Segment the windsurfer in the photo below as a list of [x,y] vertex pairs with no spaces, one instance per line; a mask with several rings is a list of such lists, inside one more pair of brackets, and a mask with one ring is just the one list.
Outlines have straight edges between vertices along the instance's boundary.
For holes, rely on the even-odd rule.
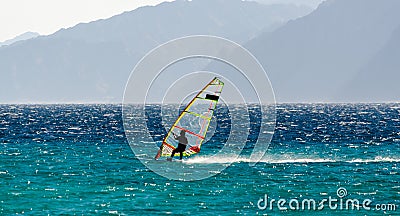
[[185,135],[185,131],[183,130],[180,131],[180,136],[177,136],[174,132],[173,134],[174,138],[179,141],[178,147],[172,151],[171,156],[168,160],[171,161],[175,154],[179,152],[180,154],[180,160],[182,160],[183,154],[183,153],[186,149],[186,147],[188,143],[188,141]]

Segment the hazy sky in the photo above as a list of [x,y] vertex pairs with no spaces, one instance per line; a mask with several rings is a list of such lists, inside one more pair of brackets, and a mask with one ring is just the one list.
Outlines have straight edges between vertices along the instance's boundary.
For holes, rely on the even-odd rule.
[[87,22],[103,18],[107,18],[125,11],[129,11],[141,6],[148,5],[154,5],[166,0],[2,0],[0,3],[0,42],[13,38],[16,36],[29,31],[37,32],[43,35],[45,35],[53,33],[61,28],[71,27],[82,22]]

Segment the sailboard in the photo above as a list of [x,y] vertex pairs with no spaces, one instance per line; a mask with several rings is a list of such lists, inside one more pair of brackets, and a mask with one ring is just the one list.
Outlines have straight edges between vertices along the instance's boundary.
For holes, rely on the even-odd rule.
[[[180,134],[180,131],[184,130],[188,141],[188,144],[185,151],[183,152],[183,156],[188,157],[200,152],[201,147],[204,141],[217,104],[221,94],[224,84],[218,77],[215,77],[201,90],[197,94],[188,104],[180,114],[167,133],[155,157],[155,159],[162,157],[170,157],[172,152],[179,144],[175,137],[176,134]],[[175,155],[179,156],[179,153]]]

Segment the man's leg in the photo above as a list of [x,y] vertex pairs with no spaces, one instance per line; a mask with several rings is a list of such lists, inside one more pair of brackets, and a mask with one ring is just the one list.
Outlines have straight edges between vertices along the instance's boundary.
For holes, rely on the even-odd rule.
[[170,156],[169,160],[173,160],[172,159],[174,156],[177,150],[178,149],[174,149],[171,154],[171,158]]
[[183,151],[181,149],[180,154],[180,160],[182,160],[183,156]]

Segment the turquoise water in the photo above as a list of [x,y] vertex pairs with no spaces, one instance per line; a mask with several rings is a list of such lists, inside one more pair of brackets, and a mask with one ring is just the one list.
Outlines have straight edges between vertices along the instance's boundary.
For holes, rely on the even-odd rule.
[[[126,141],[121,118],[121,107],[116,105],[0,105],[0,215],[24,214],[33,215],[80,215],[101,214],[132,215],[199,214],[234,215],[238,214],[295,215],[299,214],[316,215],[399,215],[400,201],[400,118],[400,104],[386,104],[332,105],[326,104],[284,104],[277,107],[277,125],[273,140],[264,158],[253,167],[249,166],[248,154],[252,148],[250,141],[239,159],[229,156],[216,158],[212,163],[235,162],[219,174],[204,180],[190,182],[174,181],[160,176],[145,167],[135,156]],[[337,200],[338,209],[332,210],[326,202],[322,210],[304,209],[291,210],[288,202],[296,199],[301,203],[305,199],[313,199],[318,202],[330,197]],[[350,210],[340,209],[340,200],[337,194],[339,187],[346,188],[347,194],[341,200],[356,199],[362,201],[369,199],[371,210],[367,210],[359,205],[349,205],[357,209]],[[265,195],[271,200],[285,199],[287,210],[279,210],[276,202],[262,210],[258,206],[263,207]],[[393,204],[397,209],[384,211],[375,209],[377,204]],[[211,151],[213,146],[204,144],[205,152]]]

